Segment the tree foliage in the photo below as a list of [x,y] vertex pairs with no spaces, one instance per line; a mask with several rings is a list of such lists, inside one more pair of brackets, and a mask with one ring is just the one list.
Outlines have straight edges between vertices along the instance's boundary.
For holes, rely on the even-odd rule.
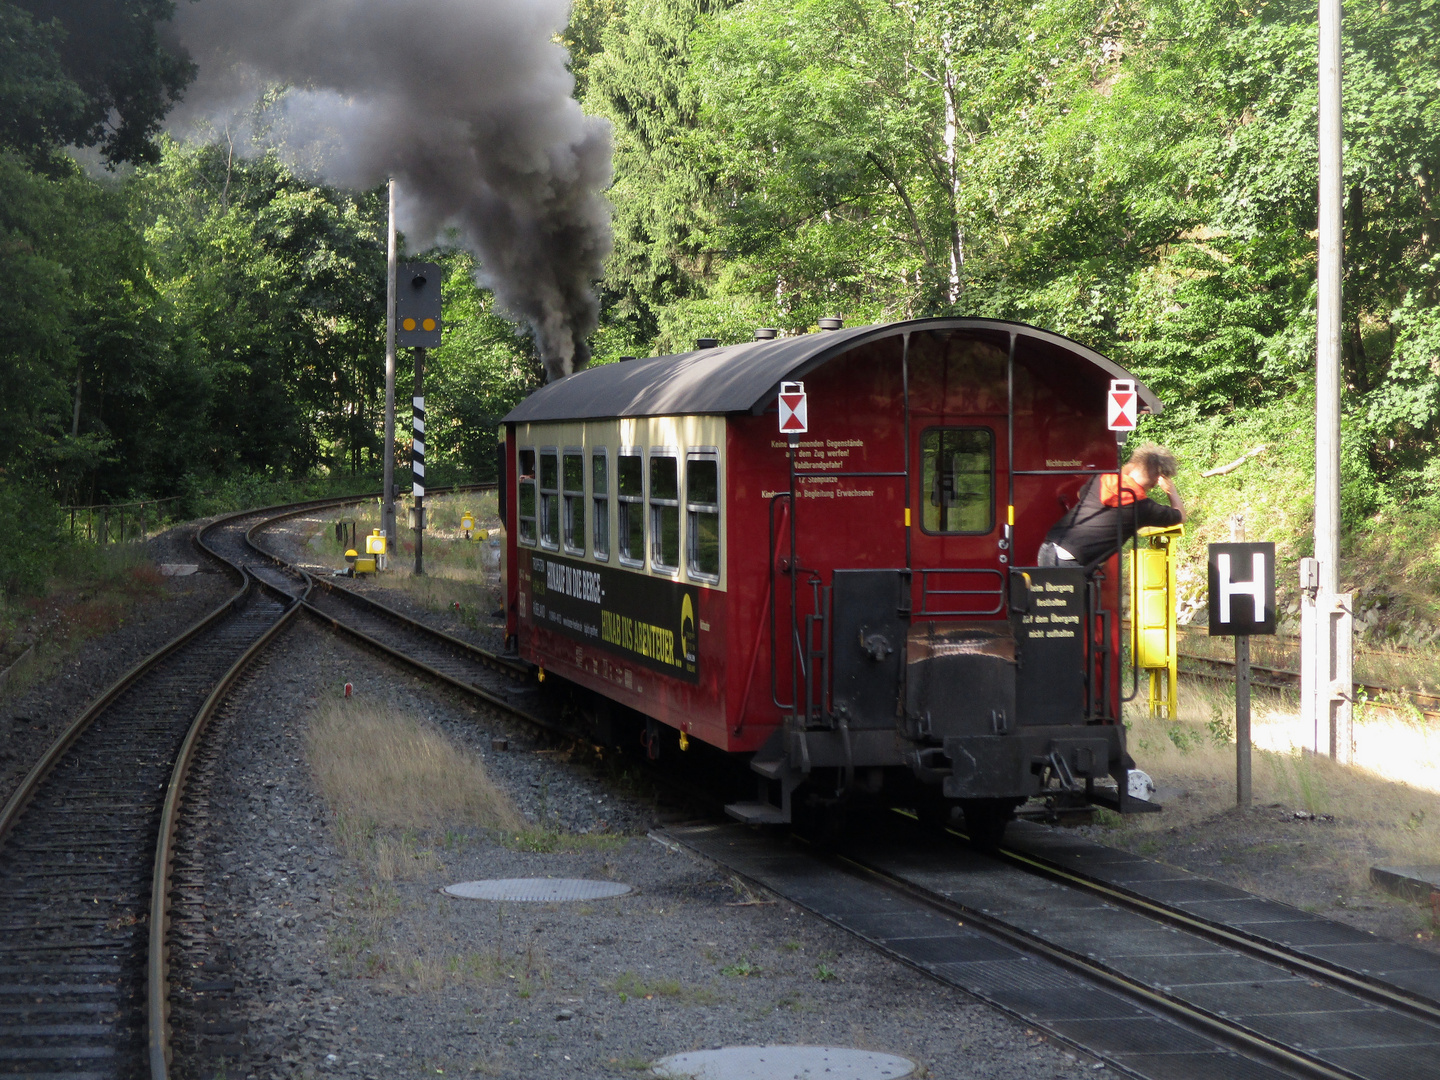
[[[608,284],[633,308],[656,349],[686,348],[690,337],[713,332],[733,341],[761,322],[800,331],[826,313],[862,321],[947,312],[1021,319],[1069,334],[1127,363],[1167,398],[1174,422],[1255,407],[1305,392],[1313,371],[1317,64],[1313,5],[1292,1],[998,0],[757,0],[708,6],[682,0],[636,0],[606,30],[604,54],[590,64],[587,102],[618,125],[617,198],[626,208]],[[1419,477],[1440,446],[1440,270],[1435,182],[1440,159],[1440,0],[1356,0],[1345,10],[1346,406],[1350,468],[1399,494],[1424,489]]]
[[[99,146],[110,163],[154,161],[158,153],[154,140],[163,118],[195,74],[195,66],[166,43],[161,29],[174,15],[175,0],[0,0],[0,60],[5,61],[0,79],[26,82],[39,93],[21,102],[19,111],[36,130],[29,133],[33,145]],[[10,65],[23,59],[23,73]],[[16,38],[2,32],[14,29]]]

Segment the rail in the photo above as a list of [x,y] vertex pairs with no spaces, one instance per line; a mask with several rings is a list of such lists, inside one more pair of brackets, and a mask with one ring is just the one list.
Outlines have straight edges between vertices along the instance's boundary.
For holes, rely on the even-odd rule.
[[[1408,704],[1424,716],[1440,718],[1440,695],[1392,688],[1357,682],[1352,685],[1355,699],[1377,708],[1402,708]],[[1234,682],[1234,660],[1179,652],[1179,660],[1198,667],[1183,667],[1179,669],[1179,675],[1220,682]],[[1251,664],[1252,685],[1273,690],[1286,690],[1298,687],[1300,679],[1299,671]]]

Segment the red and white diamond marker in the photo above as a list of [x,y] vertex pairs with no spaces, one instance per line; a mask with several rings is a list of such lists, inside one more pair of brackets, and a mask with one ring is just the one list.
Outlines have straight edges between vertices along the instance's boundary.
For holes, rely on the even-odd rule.
[[781,382],[779,397],[779,431],[783,434],[796,434],[808,432],[808,417],[807,396],[802,382]]
[[1135,382],[1130,380],[1112,380],[1107,397],[1107,422],[1110,429],[1116,431],[1132,431],[1136,426],[1138,410],[1138,395]]

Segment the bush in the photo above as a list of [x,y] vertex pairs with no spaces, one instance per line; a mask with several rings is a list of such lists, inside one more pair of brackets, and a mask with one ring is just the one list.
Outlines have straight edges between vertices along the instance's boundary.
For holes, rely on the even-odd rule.
[[0,519],[8,523],[4,540],[0,545],[0,591],[8,598],[41,591],[68,542],[61,530],[58,505],[34,489],[16,484],[0,484]]

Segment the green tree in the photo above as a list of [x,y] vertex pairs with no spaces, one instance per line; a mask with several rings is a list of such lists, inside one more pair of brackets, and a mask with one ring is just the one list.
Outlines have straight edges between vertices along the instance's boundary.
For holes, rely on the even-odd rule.
[[653,339],[658,329],[657,312],[667,304],[702,295],[716,252],[709,234],[713,219],[709,198],[712,180],[694,159],[692,138],[699,122],[700,93],[689,76],[691,36],[705,14],[730,6],[727,0],[630,0],[621,16],[609,18],[601,35],[603,49],[588,62],[584,103],[589,111],[609,118],[614,126],[615,181],[609,194],[616,209],[614,228],[615,245],[603,291],[602,345],[613,340],[626,353]]
[[[154,140],[163,118],[195,75],[195,65],[165,44],[158,26],[174,17],[175,0],[0,0],[0,25],[15,26],[17,9],[29,16],[30,36],[41,48],[45,61],[44,83],[52,87],[50,94],[27,103],[24,110],[57,145],[99,146],[108,163],[154,161],[158,153]],[[70,85],[61,90],[49,57],[54,56]]]

